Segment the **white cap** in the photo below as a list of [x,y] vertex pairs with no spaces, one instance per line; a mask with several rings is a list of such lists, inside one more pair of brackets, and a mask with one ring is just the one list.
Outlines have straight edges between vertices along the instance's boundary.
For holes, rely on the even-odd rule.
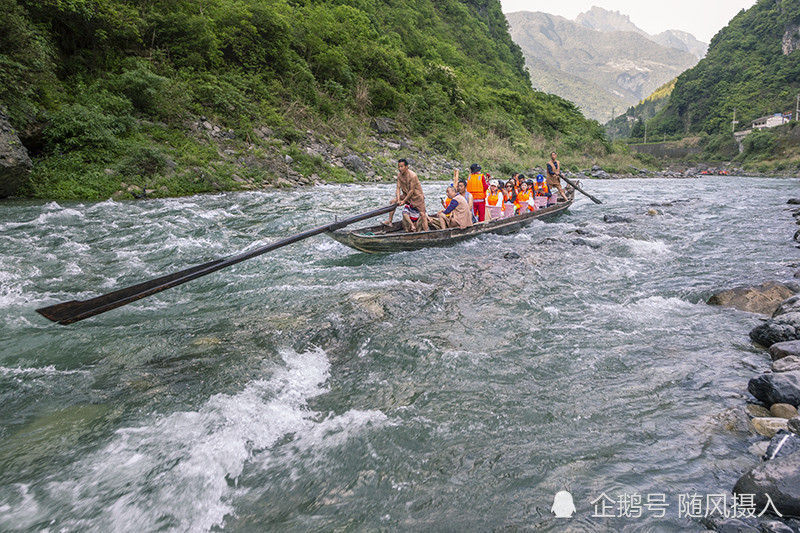
[[499,181],[494,179],[492,180],[490,180],[489,184],[495,186],[499,186]]

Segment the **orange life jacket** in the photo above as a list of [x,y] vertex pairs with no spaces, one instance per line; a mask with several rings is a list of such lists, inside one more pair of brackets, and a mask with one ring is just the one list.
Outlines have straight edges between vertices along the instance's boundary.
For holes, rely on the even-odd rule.
[[[530,191],[521,192],[521,191],[517,193],[515,205],[518,211],[521,212],[525,210],[530,208],[528,201],[531,196]],[[523,208],[522,204],[526,204]]]
[[549,188],[546,182],[536,182],[535,186],[534,184],[535,190],[535,194],[538,195],[547,195],[549,192]]
[[466,191],[473,195],[473,200],[478,200],[485,199],[486,195],[484,187],[484,176],[481,174],[470,174],[469,178],[467,181]]
[[497,206],[499,201],[502,205],[502,195],[501,197],[500,192],[499,190],[494,193],[489,192],[489,193],[487,197],[487,205],[492,206]]

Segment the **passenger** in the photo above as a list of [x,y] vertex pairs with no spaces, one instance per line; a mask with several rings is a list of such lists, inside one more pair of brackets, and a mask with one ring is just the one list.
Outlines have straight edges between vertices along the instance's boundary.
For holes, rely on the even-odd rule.
[[530,191],[528,182],[524,179],[524,175],[520,175],[521,178],[520,189],[516,196],[516,200],[515,205],[517,210],[517,214],[523,214],[527,212],[532,209],[528,201],[532,196]]
[[[393,202],[401,206],[409,205],[417,209],[422,219],[421,223],[423,232],[428,230],[428,221],[425,206],[425,199],[421,184],[416,174],[408,168],[408,163],[406,159],[399,159],[396,192]],[[384,225],[391,226],[394,213],[392,210],[387,221],[383,222]]]
[[441,210],[437,213],[437,218],[431,221],[438,229],[457,228],[463,229],[472,226],[472,214],[469,208],[467,200],[451,186],[446,189],[447,198],[451,199],[447,209]]
[[474,201],[472,196],[466,189],[467,185],[467,181],[463,179],[459,179],[457,182],[456,189],[457,193],[461,195],[465,198],[468,203],[469,209],[472,214],[472,218],[473,222],[477,222],[477,218],[474,214]]
[[536,208],[539,209],[547,207],[549,199],[554,195],[550,191],[543,175],[539,174],[536,178],[536,182],[534,190]]
[[546,173],[547,175],[546,179],[548,186],[551,191],[555,188],[557,188],[560,194],[566,202],[567,198],[561,183],[561,175],[562,173],[560,163],[557,159],[557,155],[556,152],[551,152],[551,161],[547,163]]
[[503,213],[505,209],[504,204],[504,197],[502,191],[498,188],[499,184],[498,180],[492,180],[488,183],[490,184],[486,199],[486,205],[489,219],[498,219],[503,218]]
[[515,204],[516,200],[515,183],[510,180],[504,184],[503,195],[503,205],[504,209],[503,214],[503,218],[513,217],[515,213]]
[[407,204],[406,204],[402,212],[402,226],[404,230],[408,233],[410,233],[418,231],[417,221],[418,221],[421,215],[420,211],[416,208]]
[[489,187],[486,176],[480,173],[482,167],[476,163],[471,165],[470,170],[470,175],[467,181],[466,189],[473,197],[472,205],[474,214],[480,222],[485,220],[485,205],[486,192]]

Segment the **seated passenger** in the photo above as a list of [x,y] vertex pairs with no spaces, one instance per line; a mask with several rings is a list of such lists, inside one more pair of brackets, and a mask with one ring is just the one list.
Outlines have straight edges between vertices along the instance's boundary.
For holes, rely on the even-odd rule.
[[503,218],[504,204],[504,194],[498,189],[499,184],[498,180],[491,180],[490,183],[489,190],[486,197],[486,206],[489,219],[498,219]]
[[402,226],[404,230],[408,233],[414,232],[418,231],[417,222],[420,217],[420,211],[416,208],[406,203],[402,212]]
[[520,190],[517,192],[515,206],[518,214],[523,214],[533,209],[528,201],[532,198],[528,182],[524,179],[524,175],[519,175],[522,179],[520,183]]
[[464,228],[472,226],[472,213],[469,208],[468,201],[451,186],[447,188],[446,193],[450,201],[446,209],[440,210],[432,221],[436,227],[440,229],[455,228]]
[[547,207],[549,199],[553,196],[549,189],[543,174],[537,175],[534,189],[536,210]]
[[515,180],[510,180],[504,184],[503,193],[503,218],[512,217],[515,213],[516,192],[515,189]]

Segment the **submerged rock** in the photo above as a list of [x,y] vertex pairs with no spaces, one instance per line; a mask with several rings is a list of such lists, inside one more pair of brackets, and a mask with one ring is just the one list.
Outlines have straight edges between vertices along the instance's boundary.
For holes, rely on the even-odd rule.
[[778,457],[772,460],[756,466],[740,478],[735,485],[733,490],[735,494],[746,495],[754,495],[754,499],[758,512],[766,508],[768,504],[767,496],[768,494],[778,512],[785,516],[800,516],[800,452],[796,452],[784,457]]
[[760,401],[768,405],[779,403],[786,403],[795,406],[800,404],[800,371],[794,371],[790,372],[764,374],[750,380],[748,384],[748,391]]
[[604,215],[603,220],[607,223],[629,223],[634,221],[631,218],[615,215]]
[[770,281],[754,287],[742,287],[723,291],[711,296],[707,303],[711,305],[730,307],[744,311],[768,315],[772,315],[787,298],[791,297],[794,293],[790,288],[778,282]]

